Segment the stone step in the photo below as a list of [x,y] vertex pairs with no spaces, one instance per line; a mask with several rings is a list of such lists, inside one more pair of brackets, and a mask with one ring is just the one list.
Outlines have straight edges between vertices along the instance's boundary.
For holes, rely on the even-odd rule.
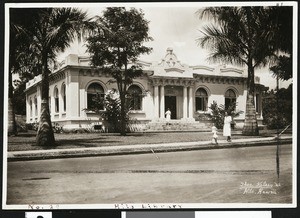
[[146,125],[146,130],[153,131],[157,131],[155,130],[162,131],[180,131],[178,130],[185,131],[195,131],[204,130],[208,131],[212,128],[206,123],[202,123],[195,121],[191,122],[177,121],[171,121],[167,122],[151,122]]

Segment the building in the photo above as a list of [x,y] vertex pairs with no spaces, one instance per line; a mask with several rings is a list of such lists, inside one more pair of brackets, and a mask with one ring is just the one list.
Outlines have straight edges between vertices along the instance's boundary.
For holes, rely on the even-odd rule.
[[[244,70],[223,66],[215,68],[204,66],[190,66],[183,64],[179,61],[171,48],[168,48],[165,57],[160,61],[155,63],[139,62],[143,67],[143,75],[134,80],[133,84],[128,89],[129,92],[135,93],[130,114],[138,128],[136,129],[155,128],[159,129],[166,124],[165,113],[168,108],[171,110],[171,124],[184,125],[189,124],[203,128],[207,127],[212,124],[202,115],[208,113],[210,104],[214,101],[220,104],[227,106],[234,101],[237,103],[237,110],[245,111],[247,91],[247,72]],[[105,125],[101,119],[92,111],[87,110],[93,103],[92,98],[97,94],[103,95],[109,90],[117,88],[115,83],[108,83],[111,79],[110,75],[103,72],[90,66],[88,57],[81,57],[71,53],[61,64],[58,70],[50,74],[49,98],[51,118],[52,122],[56,122],[65,129],[73,129],[94,127],[100,125],[105,129]],[[27,116],[27,123],[34,123],[39,121],[41,100],[41,74],[26,84]],[[257,84],[255,98],[257,117],[260,125],[262,120],[262,92],[265,87],[259,84],[259,79],[257,76],[255,80]],[[235,119],[237,127],[243,127],[244,114]]]

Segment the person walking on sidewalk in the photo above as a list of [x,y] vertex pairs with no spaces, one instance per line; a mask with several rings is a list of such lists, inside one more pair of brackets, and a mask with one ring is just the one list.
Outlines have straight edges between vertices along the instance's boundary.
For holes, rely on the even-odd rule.
[[223,131],[223,136],[227,137],[227,141],[230,142],[231,142],[231,127],[232,117],[227,114],[229,113],[225,112],[224,122]]

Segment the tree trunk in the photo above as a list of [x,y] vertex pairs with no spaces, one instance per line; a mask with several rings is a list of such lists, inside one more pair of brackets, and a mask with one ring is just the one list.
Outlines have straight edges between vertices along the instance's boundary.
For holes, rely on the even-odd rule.
[[254,79],[254,69],[252,65],[248,66],[248,72],[247,89],[247,93],[246,108],[244,125],[242,133],[244,134],[242,135],[259,135],[258,125],[256,117],[256,113],[254,101],[254,90],[255,86]]
[[8,105],[8,135],[17,135],[17,129],[16,125],[14,109],[13,100],[13,93],[12,76],[12,72],[9,72],[9,82]]
[[52,127],[49,109],[49,79],[47,63],[47,57],[44,56],[42,61],[43,65],[42,69],[41,96],[42,100],[41,107],[41,112],[38,130],[36,140],[36,145],[39,146],[55,146],[55,142],[54,133]]
[[121,107],[121,129],[120,133],[122,136],[126,136],[126,125],[127,127],[126,118],[125,103],[125,95],[124,93],[120,93]]

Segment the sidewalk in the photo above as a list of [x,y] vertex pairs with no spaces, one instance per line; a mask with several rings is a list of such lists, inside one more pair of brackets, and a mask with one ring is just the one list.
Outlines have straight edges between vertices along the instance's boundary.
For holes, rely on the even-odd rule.
[[[19,151],[7,152],[8,161],[23,161],[30,160],[53,159],[62,158],[83,157],[94,156],[117,155],[149,153],[169,152],[193,150],[210,149],[234,148],[241,147],[261,146],[268,145],[277,145],[277,140],[273,137],[256,138],[238,139],[228,142],[224,140],[219,141],[218,145],[214,145],[211,141],[187,142],[174,143],[154,144],[142,144],[114,146],[97,147],[87,148],[60,149],[42,150]],[[280,144],[292,144],[292,136],[281,136],[279,140]]]

